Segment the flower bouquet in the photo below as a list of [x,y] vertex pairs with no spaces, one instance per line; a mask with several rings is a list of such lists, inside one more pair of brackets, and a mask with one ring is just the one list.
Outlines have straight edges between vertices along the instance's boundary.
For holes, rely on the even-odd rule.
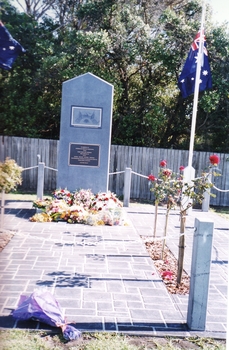
[[117,198],[115,194],[109,191],[107,193],[103,192],[98,193],[95,197],[89,210],[89,216],[87,220],[87,224],[92,225],[109,225],[109,226],[121,224],[122,220],[122,214],[123,216],[122,207],[123,205],[121,201]]
[[56,221],[65,220],[66,217],[68,217],[69,207],[69,206],[64,199],[59,199],[61,200],[56,199],[49,204],[46,209],[46,213],[51,217],[52,221]]
[[74,199],[74,204],[81,206],[86,209],[90,208],[92,204],[95,197],[95,196],[90,189],[85,190],[83,189],[80,190],[75,192],[73,197]]
[[42,209],[40,210],[45,211],[47,206],[50,205],[52,200],[48,198],[44,198],[46,199],[39,199],[34,201],[33,203],[33,207],[38,209]]
[[100,211],[106,208],[111,208],[122,207],[123,205],[121,201],[117,198],[115,194],[109,191],[107,192],[100,192],[97,194],[96,194],[94,199],[90,208],[91,211]]
[[52,219],[47,213],[43,212],[42,213],[38,213],[36,214],[32,217],[30,219],[31,222],[41,222],[39,223],[47,222],[51,222],[52,220]]
[[78,205],[74,205],[69,208],[69,214],[67,220],[68,223],[85,223],[88,215],[87,212],[82,206]]
[[66,189],[58,189],[53,192],[53,195],[54,199],[60,200],[64,200],[68,205],[72,205],[73,203],[73,201],[74,197],[72,193]]

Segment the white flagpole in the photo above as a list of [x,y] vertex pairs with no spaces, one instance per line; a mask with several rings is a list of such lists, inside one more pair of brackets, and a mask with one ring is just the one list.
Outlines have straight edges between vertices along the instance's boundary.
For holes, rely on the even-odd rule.
[[205,0],[203,0],[202,11],[201,25],[200,32],[200,40],[198,53],[197,64],[195,82],[194,96],[193,109],[192,118],[191,133],[190,137],[189,154],[188,167],[192,167],[193,152],[194,144],[195,133],[196,121],[197,112],[198,100],[199,92],[200,74],[202,62],[203,49],[204,45],[204,22],[205,18],[206,6]]
[[[189,151],[188,165],[184,170],[183,176],[184,182],[191,183],[191,182],[195,177],[195,170],[192,166],[193,154],[194,143],[195,133],[196,121],[198,101],[199,92],[200,74],[202,62],[203,55],[204,37],[204,30],[205,8],[205,0],[203,0],[202,7],[202,13],[200,33],[200,40],[197,60],[197,64],[195,80],[194,96],[193,107],[192,119],[191,130],[190,140]],[[187,204],[192,201],[189,197],[184,197],[182,201],[182,204],[185,208]],[[189,215],[192,211],[192,207],[190,207],[187,212]]]

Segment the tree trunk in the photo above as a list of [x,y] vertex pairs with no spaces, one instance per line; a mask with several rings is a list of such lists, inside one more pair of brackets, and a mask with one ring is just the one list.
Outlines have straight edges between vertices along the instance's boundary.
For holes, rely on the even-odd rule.
[[184,260],[185,242],[185,232],[186,216],[186,212],[181,212],[180,217],[180,232],[179,243],[178,260],[177,279],[177,284],[179,284],[181,283],[183,268]]
[[163,260],[164,258],[164,252],[166,240],[165,237],[166,239],[168,225],[168,221],[170,208],[167,206],[166,216],[165,221],[164,233],[164,237],[162,243],[161,259]]

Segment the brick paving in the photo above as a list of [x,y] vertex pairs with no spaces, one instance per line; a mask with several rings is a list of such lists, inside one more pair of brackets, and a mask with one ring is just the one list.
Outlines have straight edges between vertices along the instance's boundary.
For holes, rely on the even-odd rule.
[[[16,307],[21,294],[30,295],[35,289],[44,287],[54,294],[65,313],[67,321],[83,331],[115,331],[146,335],[161,335],[184,336],[197,335],[225,339],[227,326],[228,247],[229,222],[212,212],[204,213],[199,210],[193,210],[187,218],[185,262],[184,268],[190,274],[193,234],[195,217],[214,222],[214,233],[206,328],[204,332],[190,331],[186,324],[188,295],[171,295],[167,290],[144,246],[141,236],[152,236],[154,223],[154,206],[132,203],[129,208],[124,208],[128,226],[90,226],[78,224],[54,223],[36,223],[28,221],[34,213],[31,202],[6,201],[4,228],[15,231],[14,237],[0,254],[0,328],[21,328],[50,329],[50,327],[35,321],[15,321],[10,314]],[[172,211],[169,220],[167,244],[175,256],[177,256],[179,232],[179,215],[177,211]],[[157,238],[163,234],[164,222],[164,208],[159,208]]]

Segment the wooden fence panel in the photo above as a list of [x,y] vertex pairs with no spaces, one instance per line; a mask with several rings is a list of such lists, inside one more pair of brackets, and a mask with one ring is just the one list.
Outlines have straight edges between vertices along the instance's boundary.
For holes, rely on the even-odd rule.
[[[124,172],[126,167],[130,167],[133,172],[146,176],[150,174],[158,175],[160,161],[164,159],[167,161],[168,168],[170,168],[178,173],[180,165],[187,166],[189,152],[185,150],[161,149],[128,146],[112,145],[110,155],[110,173],[117,172]],[[24,168],[37,166],[38,161],[44,162],[47,167],[57,169],[57,160],[59,141],[55,140],[38,139],[4,136],[0,136],[0,161],[4,161],[7,156],[13,159]],[[210,201],[211,205],[229,206],[229,192],[224,192],[229,189],[229,154],[217,154],[220,158],[219,168],[222,176],[213,177],[213,181],[216,187],[221,190],[212,189],[211,192],[217,196],[215,198],[211,197]],[[131,198],[144,199],[152,199],[153,197],[150,191],[148,179],[132,173],[131,190]],[[213,153],[205,152],[193,152],[193,166],[196,172],[196,177],[201,175],[201,172],[207,169],[209,162],[209,156]],[[37,184],[37,168],[33,168],[35,169],[23,171],[23,182],[20,188],[26,191],[31,191],[36,192]],[[115,193],[119,196],[123,195],[124,181],[124,173],[114,174],[109,176],[109,190]],[[45,168],[45,178],[44,187],[45,191],[51,191],[56,189],[56,185],[57,171]]]

